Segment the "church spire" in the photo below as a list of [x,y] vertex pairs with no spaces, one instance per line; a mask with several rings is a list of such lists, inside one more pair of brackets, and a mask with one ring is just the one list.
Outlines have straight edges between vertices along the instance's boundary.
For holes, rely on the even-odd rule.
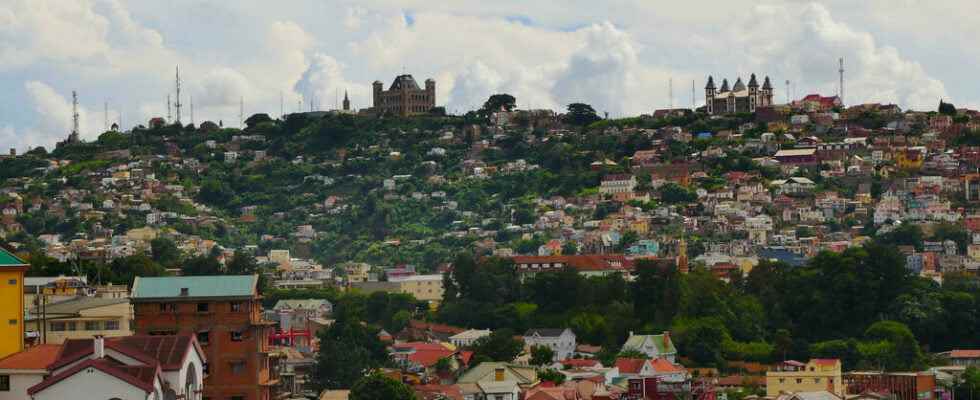
[[348,95],[348,93],[345,89],[345,95],[343,101],[343,110],[345,111],[349,111],[350,109],[350,101]]

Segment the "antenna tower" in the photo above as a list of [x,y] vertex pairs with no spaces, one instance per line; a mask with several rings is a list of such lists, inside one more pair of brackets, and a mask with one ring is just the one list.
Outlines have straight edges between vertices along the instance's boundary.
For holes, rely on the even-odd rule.
[[176,92],[175,115],[175,122],[180,124],[181,120],[181,106],[182,108],[180,91],[181,87],[181,81],[179,73],[179,66],[177,66],[176,69],[175,90]]
[[697,108],[696,105],[696,84],[695,80],[692,79],[692,95],[691,99],[692,103],[692,111],[693,111]]
[[193,97],[191,94],[190,99],[190,121],[191,125],[195,125],[194,110]]
[[72,135],[79,135],[79,122],[78,103],[77,92],[72,90],[72,96],[73,100],[72,107]]
[[283,92],[284,91],[280,90],[280,119],[284,119],[284,101]]
[[106,100],[104,103],[104,131],[108,131],[109,129],[108,116],[108,103]]
[[243,96],[241,97],[240,98],[240,115],[239,113],[240,121],[240,128],[244,128],[244,100]]
[[786,101],[787,105],[791,103],[790,96],[790,86],[791,82],[788,80],[785,81],[786,89]]
[[844,60],[842,56],[839,60],[839,97],[842,105],[844,101]]
[[671,110],[673,109],[673,91],[672,78],[673,77],[669,78],[668,86],[669,96],[669,105],[668,109]]
[[168,123],[172,121],[172,115],[171,98],[170,94],[168,94],[166,103],[167,107],[167,121]]

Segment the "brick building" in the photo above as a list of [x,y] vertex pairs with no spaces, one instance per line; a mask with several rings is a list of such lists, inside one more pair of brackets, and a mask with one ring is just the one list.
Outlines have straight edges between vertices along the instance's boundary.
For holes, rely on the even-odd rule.
[[850,372],[843,376],[846,389],[848,394],[874,393],[892,396],[897,400],[928,400],[940,398],[937,392],[936,377],[934,373],[928,372],[908,372],[904,373],[898,372],[889,373],[877,372]]
[[260,297],[257,291],[258,276],[254,275],[237,276],[212,276],[135,278],[131,297],[135,310],[135,330],[137,334],[166,335],[193,333],[205,351],[207,358],[204,399],[217,400],[269,400],[273,398],[273,389],[277,382],[274,365],[278,361],[271,356],[267,338],[272,329],[272,323],[262,320]]
[[432,79],[425,80],[425,89],[422,89],[411,75],[406,74],[397,76],[388,90],[383,90],[383,83],[379,81],[373,82],[373,112],[379,115],[388,114],[392,115],[407,116],[427,113],[435,107],[435,92],[436,82]]

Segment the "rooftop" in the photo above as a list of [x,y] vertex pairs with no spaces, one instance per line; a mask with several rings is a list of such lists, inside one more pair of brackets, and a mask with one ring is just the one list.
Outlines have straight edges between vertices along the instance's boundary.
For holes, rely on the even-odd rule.
[[53,344],[44,344],[32,347],[20,352],[12,354],[4,358],[0,359],[0,370],[44,370],[55,361],[62,346]]
[[0,248],[0,267],[19,267],[28,266],[28,264],[13,254],[2,248]]
[[137,300],[148,299],[189,298],[219,298],[240,297],[249,298],[257,295],[257,275],[230,275],[226,276],[192,276],[170,277],[136,277],[133,285],[132,298]]

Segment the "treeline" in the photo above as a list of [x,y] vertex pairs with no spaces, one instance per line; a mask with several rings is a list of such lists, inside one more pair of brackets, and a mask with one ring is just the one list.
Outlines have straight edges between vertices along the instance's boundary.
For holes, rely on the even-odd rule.
[[911,275],[904,266],[904,258],[894,247],[874,242],[839,253],[822,252],[801,268],[764,260],[747,275],[735,274],[728,284],[703,269],[680,275],[674,268],[639,260],[634,282],[626,282],[619,276],[585,277],[571,271],[540,274],[521,283],[511,262],[495,258],[476,259],[465,254],[456,259],[453,272],[445,276],[446,297],[435,318],[446,323],[477,328],[510,328],[518,332],[533,327],[571,327],[581,342],[602,345],[614,353],[631,332],[658,333],[670,330],[683,355],[698,365],[724,366],[725,359],[767,362],[788,358],[837,357],[844,359],[846,368],[916,369],[927,363],[925,353],[980,345],[980,279],[948,274],[943,285]]

